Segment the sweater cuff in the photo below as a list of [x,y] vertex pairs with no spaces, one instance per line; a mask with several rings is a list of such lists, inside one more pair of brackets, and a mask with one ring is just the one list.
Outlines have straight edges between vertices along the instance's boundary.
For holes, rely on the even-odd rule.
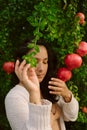
[[70,105],[71,108],[75,102],[76,104],[77,101],[74,97],[72,93],[72,97],[70,102],[65,102],[62,96],[62,102],[67,105],[67,104]]
[[29,103],[29,123],[32,129],[37,128],[38,130],[42,130],[49,129],[47,130],[51,129],[50,126],[51,128],[50,121],[50,116],[52,103],[50,101],[46,100],[42,100],[42,105],[38,105],[31,103]]
[[62,101],[64,105],[64,109],[65,107],[67,111],[68,109],[68,112],[74,113],[75,112],[77,114],[79,110],[79,103],[78,102],[74,97],[72,93],[72,98],[70,102],[68,102],[68,103],[64,101],[64,98],[63,101]]

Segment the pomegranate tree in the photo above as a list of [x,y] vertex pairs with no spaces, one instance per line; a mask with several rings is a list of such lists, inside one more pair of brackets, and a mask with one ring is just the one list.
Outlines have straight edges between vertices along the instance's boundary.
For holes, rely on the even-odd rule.
[[65,82],[71,79],[72,75],[72,72],[66,68],[64,67],[60,68],[59,68],[57,72],[57,77]]
[[87,42],[83,41],[82,40],[79,44],[78,48],[76,52],[81,56],[85,56],[87,53]]
[[8,74],[12,73],[13,71],[14,73],[14,62],[8,61],[9,62],[4,62],[3,66],[3,70]]
[[67,54],[65,57],[64,62],[69,70],[76,69],[74,68],[79,68],[82,64],[82,60],[81,56],[77,55],[79,54],[73,53],[71,54]]

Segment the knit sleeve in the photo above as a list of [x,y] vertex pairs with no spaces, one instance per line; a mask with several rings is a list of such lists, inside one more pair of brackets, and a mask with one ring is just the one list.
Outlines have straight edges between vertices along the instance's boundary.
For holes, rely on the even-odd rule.
[[14,90],[8,93],[5,99],[5,107],[7,118],[9,122],[12,129],[13,130],[51,130],[50,119],[50,115],[51,107],[52,103],[47,100],[42,100],[42,105],[37,105],[29,102],[29,96],[26,96],[27,94],[23,88],[22,89],[24,90],[18,90],[14,91]]
[[76,120],[78,116],[79,106],[78,102],[74,97],[72,94],[72,98],[70,102],[66,103],[61,96],[60,99],[59,104],[62,109],[63,115],[65,121],[75,121]]

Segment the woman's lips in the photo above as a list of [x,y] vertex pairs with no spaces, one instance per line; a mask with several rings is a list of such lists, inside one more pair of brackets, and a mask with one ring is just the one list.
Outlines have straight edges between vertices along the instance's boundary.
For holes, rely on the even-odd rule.
[[41,78],[45,75],[42,74],[40,75],[36,75],[40,78]]

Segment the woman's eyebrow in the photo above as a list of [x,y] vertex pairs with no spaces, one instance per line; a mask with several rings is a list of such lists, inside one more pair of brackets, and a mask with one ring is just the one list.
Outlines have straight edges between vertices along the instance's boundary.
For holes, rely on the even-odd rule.
[[[40,60],[42,58],[38,58],[36,57],[37,60]],[[48,60],[48,58],[44,58],[43,60]]]

